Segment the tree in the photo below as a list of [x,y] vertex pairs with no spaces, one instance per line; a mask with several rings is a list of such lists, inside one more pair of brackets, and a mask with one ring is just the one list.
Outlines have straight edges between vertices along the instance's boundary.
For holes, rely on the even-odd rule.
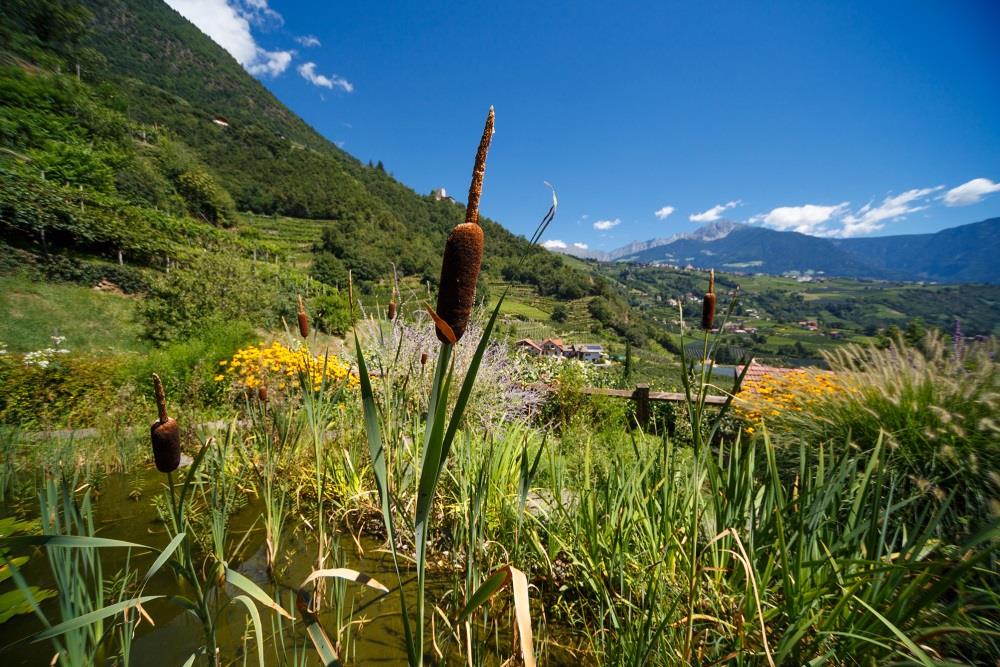
[[569,314],[567,307],[562,304],[557,304],[553,309],[550,318],[553,322],[562,323],[567,321]]
[[348,297],[339,291],[334,291],[311,299],[311,304],[315,312],[315,323],[318,329],[325,333],[341,336],[347,333],[353,323]]

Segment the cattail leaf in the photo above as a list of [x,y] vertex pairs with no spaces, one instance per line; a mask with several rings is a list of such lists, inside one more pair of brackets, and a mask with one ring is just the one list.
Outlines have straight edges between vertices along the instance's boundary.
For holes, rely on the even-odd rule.
[[533,637],[530,613],[530,603],[527,579],[523,571],[508,565],[511,573],[511,582],[513,593],[516,621],[521,649],[522,657],[525,667],[535,667],[536,663],[533,652]]
[[478,609],[484,605],[500,590],[510,583],[514,599],[515,617],[524,667],[534,667],[536,664],[533,652],[533,636],[530,613],[530,603],[527,579],[522,571],[510,565],[505,565],[489,576],[472,595],[459,618],[459,622],[464,622]]
[[121,612],[127,608],[165,597],[164,595],[151,595],[134,598],[113,604],[68,620],[45,629],[32,637],[33,644],[92,624]]
[[301,584],[299,588],[303,588],[313,581],[320,578],[337,578],[342,579],[370,587],[377,590],[387,593],[388,588],[370,576],[349,568],[335,568],[331,569],[322,569],[313,571]]
[[507,293],[507,288],[499,298],[492,314],[483,332],[476,350],[471,360],[453,410],[443,442],[442,451],[438,474],[443,470],[452,443],[460,425],[473,390],[480,366],[501,308]]
[[167,546],[160,554],[148,570],[143,580],[143,586],[158,572],[181,543],[185,537],[185,532],[180,532],[175,536]]
[[457,338],[453,330],[449,324],[437,314],[429,303],[425,303],[425,308],[431,317],[439,331],[444,335],[447,340],[451,345],[455,345],[457,342]]
[[387,530],[389,541],[394,543],[394,535],[389,496],[387,467],[377,409],[365,358],[360,345],[357,335],[355,335],[355,345],[359,371],[360,390],[365,421],[365,428],[373,471],[375,477],[380,499],[380,505]]
[[178,510],[182,512],[185,505],[185,500],[193,482],[196,472],[204,458],[208,450],[214,439],[210,437],[205,442],[195,457],[187,472],[184,483],[182,487],[178,504]]
[[493,573],[479,586],[469,599],[465,607],[459,617],[459,622],[465,622],[474,612],[485,604],[501,589],[511,580],[510,571],[508,566],[504,566]]
[[246,595],[239,595],[232,598],[231,602],[240,602],[246,607],[253,623],[258,655],[258,665],[265,665],[261,618],[255,604],[251,598]]
[[39,546],[77,548],[136,548],[157,551],[151,547],[131,542],[106,538],[72,535],[26,535],[0,538],[0,548],[31,546]]
[[313,618],[307,622],[306,631],[322,663],[327,667],[340,667],[340,662],[333,643],[317,619]]
[[293,621],[293,617],[282,607],[277,603],[253,581],[241,574],[229,568],[225,568],[225,577],[226,581],[235,587],[243,591],[260,603],[288,619]]

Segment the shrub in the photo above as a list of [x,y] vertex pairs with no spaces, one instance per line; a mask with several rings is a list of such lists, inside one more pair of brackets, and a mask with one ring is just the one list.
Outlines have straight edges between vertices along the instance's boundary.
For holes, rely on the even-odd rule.
[[[866,452],[874,446],[882,432],[889,447],[888,462],[909,486],[903,492],[918,493],[935,505],[954,495],[944,527],[951,537],[961,537],[1000,513],[1000,484],[995,463],[1000,457],[1000,368],[996,359],[996,340],[973,344],[957,355],[938,333],[930,332],[919,349],[898,336],[888,349],[849,345],[824,354],[827,362],[844,388],[810,395],[803,387],[793,391],[790,407],[775,424],[780,433],[813,442],[844,442],[849,440]],[[794,409],[799,404],[808,404],[808,409]]]
[[94,423],[116,400],[116,386],[124,377],[121,359],[76,355],[53,348],[22,355],[0,355],[0,423],[36,428],[63,425],[88,425]]

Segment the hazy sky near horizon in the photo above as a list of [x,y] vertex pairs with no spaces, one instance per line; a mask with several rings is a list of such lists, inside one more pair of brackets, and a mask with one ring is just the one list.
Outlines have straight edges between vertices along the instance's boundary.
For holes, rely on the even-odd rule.
[[464,3],[305,2],[288,0],[166,0],[219,43],[287,105],[331,140],[363,161],[382,161],[388,171],[421,194],[441,186],[463,202],[487,107],[496,106],[496,133],[488,164],[481,212],[528,236],[550,203],[544,180],[556,185],[561,207],[547,240],[608,250],[632,240],[668,236],[720,218],[831,237],[923,233],[1000,215],[1000,4],[991,0],[960,2],[840,2]]

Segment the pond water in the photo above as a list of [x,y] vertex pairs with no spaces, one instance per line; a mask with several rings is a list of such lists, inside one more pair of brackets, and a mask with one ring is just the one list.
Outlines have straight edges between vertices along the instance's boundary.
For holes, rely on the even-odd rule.
[[[341,536],[338,544],[342,560],[339,565],[361,571],[389,587],[390,594],[348,583],[345,606],[352,609],[354,650],[347,663],[356,664],[406,665],[396,573],[389,554],[381,550],[382,543],[365,537]],[[237,562],[230,564],[291,610],[296,588],[315,567],[316,545],[304,523],[287,532],[282,548],[284,555],[275,582],[268,577],[260,507],[250,502],[230,519],[230,539],[235,543],[247,536]],[[163,492],[163,476],[152,472],[140,476],[116,474],[103,478],[93,494],[98,535],[162,548],[169,541],[151,499]],[[140,623],[132,652],[132,665],[181,666],[203,643],[203,630],[196,619],[172,603],[157,599],[144,607],[156,624]],[[0,666],[49,664],[54,652],[50,641],[12,643],[35,634],[43,625],[34,615],[19,615],[0,625]],[[219,621],[218,641],[224,657],[238,664],[256,664],[255,643],[241,641],[249,622],[243,606],[229,605]],[[305,625],[297,619],[294,625],[285,620],[285,648],[290,660],[295,645],[300,655],[309,656],[305,664],[320,664],[305,632]],[[53,581],[44,549],[36,549],[21,570],[28,584],[49,588]],[[147,585],[144,595],[183,593],[183,586],[166,567]],[[272,641],[276,620],[274,613],[259,606],[266,638],[265,654],[268,664],[279,664]],[[128,549],[102,549],[105,579],[124,567]],[[0,508],[0,515],[37,516],[37,504],[26,499],[20,507]],[[132,552],[131,567],[144,574],[157,554]],[[328,635],[335,637],[336,618],[332,611],[326,609],[318,616]],[[51,622],[60,622],[55,598],[41,603]],[[430,587],[440,590],[448,588],[456,574],[437,575]],[[466,664],[453,645],[448,664]],[[569,664],[565,657],[549,655],[544,664]],[[412,585],[413,573],[402,572],[406,585]],[[242,660],[243,645],[251,654],[246,663]],[[490,659],[486,664],[499,664],[500,660]],[[232,596],[240,592],[230,588],[227,592]],[[500,643],[510,646],[509,638]]]

